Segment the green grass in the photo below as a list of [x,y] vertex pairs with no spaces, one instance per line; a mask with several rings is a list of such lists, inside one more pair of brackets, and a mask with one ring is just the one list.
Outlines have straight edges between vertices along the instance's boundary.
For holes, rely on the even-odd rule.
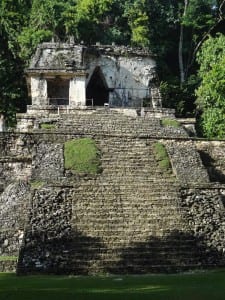
[[164,127],[170,126],[171,127],[177,128],[181,126],[180,123],[175,119],[165,118],[161,120],[161,125]]
[[43,123],[40,125],[41,129],[45,129],[49,130],[54,129],[56,128],[55,124],[49,123]]
[[150,300],[225,300],[225,270],[220,271],[207,272],[192,274],[166,275],[127,276],[105,277],[88,277],[56,276],[39,276],[17,277],[11,273],[0,274],[0,299],[15,300],[78,300]]
[[18,257],[16,256],[0,256],[0,262],[3,261],[17,261],[18,259]]
[[172,172],[170,160],[167,152],[165,147],[162,143],[158,142],[156,142],[153,147],[153,151],[156,159],[158,162],[159,166],[162,170],[163,171],[168,172]]
[[90,138],[82,138],[78,139],[70,140],[64,143],[64,149],[65,169],[72,170],[72,173],[77,174],[83,173],[88,174],[96,174],[100,172],[101,171],[100,164],[100,153],[94,141]]
[[43,181],[37,180],[32,181],[30,182],[31,186],[31,188],[36,189],[41,188],[45,183]]

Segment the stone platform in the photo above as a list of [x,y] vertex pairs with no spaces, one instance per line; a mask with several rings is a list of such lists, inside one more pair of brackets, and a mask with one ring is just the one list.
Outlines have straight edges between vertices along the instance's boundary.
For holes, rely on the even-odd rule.
[[[183,127],[163,126],[162,118],[130,114],[126,114],[113,110],[99,110],[77,110],[70,114],[52,114],[27,117],[27,125],[14,132],[2,133],[0,137],[0,204],[1,208],[0,213],[0,250],[2,256],[18,256],[17,271],[21,274],[34,273],[81,274],[101,274],[105,273],[118,274],[130,273],[173,272],[203,268],[225,266],[225,221],[225,212],[224,207],[225,187],[222,174],[218,181],[211,176],[213,166],[207,165],[203,158],[203,152],[218,158],[223,156],[224,142],[213,143],[190,138]],[[73,175],[65,171],[63,150],[65,141],[84,137],[92,138],[99,150],[102,172],[94,175],[82,174]],[[163,144],[169,156],[172,168],[169,173],[162,170],[155,156],[154,146],[157,142]],[[224,172],[225,166],[221,160],[220,173]],[[44,130],[43,124],[52,125]]]

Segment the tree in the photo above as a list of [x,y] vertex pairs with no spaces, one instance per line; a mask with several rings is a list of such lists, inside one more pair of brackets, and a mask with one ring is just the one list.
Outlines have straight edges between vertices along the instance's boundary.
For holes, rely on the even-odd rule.
[[28,61],[35,50],[38,44],[45,41],[49,41],[53,37],[60,39],[65,36],[65,27],[64,23],[63,14],[68,5],[69,0],[65,2],[61,0],[44,0],[46,1],[33,0],[31,10],[29,15],[29,21],[27,25],[23,29],[21,33],[18,38],[20,46],[20,56],[23,60]]
[[195,62],[197,52],[209,34],[213,32],[220,23],[225,20],[224,9],[225,4],[225,0],[221,1],[211,0],[184,0],[184,2],[181,6],[181,11],[183,11],[180,21],[180,27],[179,50],[179,59],[180,81],[182,85],[188,77],[193,66]]
[[225,66],[225,36],[219,33],[215,38],[211,37],[203,43],[200,51],[197,56],[197,59],[200,65],[199,75],[201,79],[201,84],[196,92],[197,96],[197,100],[196,103],[199,109],[202,113],[200,121],[201,128],[204,136],[211,138],[224,138],[225,136]]
[[19,49],[18,41],[17,41],[19,33],[20,33],[24,25],[26,24],[30,7],[30,0],[1,0],[0,5],[0,33],[3,38],[4,36],[4,40],[7,44],[8,50],[15,56],[17,56],[17,53]]
[[104,43],[116,42],[123,43],[126,38],[124,39],[127,33],[127,26],[123,19],[123,2],[116,0],[77,0],[77,2],[69,6],[64,13],[66,30],[67,34],[74,35],[77,42],[83,41],[87,44],[92,44],[98,41]]
[[16,107],[21,110],[24,108],[25,102],[25,81],[23,75],[24,64],[18,57],[18,52],[19,48],[18,41],[18,36],[22,28],[26,23],[27,17],[27,13],[29,10],[30,1],[26,0],[2,0],[0,3],[0,41],[1,39],[0,48],[0,112],[4,114],[8,123],[12,123],[15,119],[15,115]]
[[146,0],[137,0],[133,1],[126,1],[124,15],[125,16],[127,17],[129,26],[131,31],[131,43],[134,45],[144,47],[148,47],[150,46],[149,35],[150,34],[149,29],[149,19],[148,12],[146,9],[148,4]]

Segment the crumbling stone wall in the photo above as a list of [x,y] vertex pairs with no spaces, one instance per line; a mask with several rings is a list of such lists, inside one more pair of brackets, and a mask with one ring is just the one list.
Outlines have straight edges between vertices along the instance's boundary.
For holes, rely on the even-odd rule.
[[0,180],[2,184],[14,182],[17,180],[28,180],[31,176],[31,168],[32,154],[34,142],[32,136],[28,134],[23,134],[10,133],[6,134],[0,135]]
[[27,216],[26,212],[28,211],[29,201],[29,193],[30,189],[28,184],[24,182],[18,182],[16,183],[12,183],[8,185],[4,192],[0,194],[0,209],[1,213],[0,226],[0,234],[1,238],[0,247],[0,255],[18,255],[19,249],[21,245],[23,238],[25,224]]
[[198,141],[196,144],[198,150],[204,165],[208,172],[209,177],[211,181],[215,182],[215,181],[223,183],[225,183],[225,142],[223,141]]
[[29,185],[25,182],[16,182],[8,185],[2,193],[0,193],[0,257],[6,257],[9,259],[3,260],[0,259],[0,269],[2,272],[7,271],[15,271],[18,259],[20,249],[22,245],[24,236],[25,226],[27,219],[27,213],[29,210],[29,194],[30,190]]
[[166,147],[170,158],[173,170],[180,181],[184,183],[192,183],[190,182],[199,183],[205,183],[209,182],[209,178],[206,170],[203,165],[199,154],[196,150],[195,142],[191,141],[183,141],[171,140],[165,142]]
[[16,132],[11,132],[7,133],[0,133],[0,148],[1,152],[0,153],[0,157],[30,157],[32,154],[33,145],[34,145],[33,135],[26,132],[21,134]]
[[31,166],[31,159],[11,158],[6,158],[4,159],[0,158],[0,180],[6,184],[7,183],[14,182],[17,180],[28,180],[31,176],[31,171],[32,173]]
[[207,245],[208,251],[212,255],[202,255],[201,260],[205,263],[212,265],[224,265],[225,259],[225,208],[224,203],[225,192],[224,188],[220,189],[219,187],[211,188],[197,188],[181,189],[181,199],[182,207],[186,208],[186,216],[189,224],[193,231],[194,235],[198,240],[198,244]]
[[28,220],[26,228],[26,232],[24,238],[24,244],[20,252],[19,265],[20,271],[30,272],[29,270],[36,271],[40,270],[48,272],[53,272],[58,273],[67,267],[70,262],[68,260],[68,243],[71,239],[71,223],[72,211],[70,191],[68,188],[60,188],[48,186],[43,188],[35,189],[32,193],[32,199],[31,208],[28,213]]
[[64,170],[63,144],[55,143],[50,143],[46,141],[41,141],[43,142],[38,141],[40,142],[35,146],[33,151],[32,170],[32,178],[35,180],[42,180],[40,181],[46,182],[55,180],[59,179],[63,176]]

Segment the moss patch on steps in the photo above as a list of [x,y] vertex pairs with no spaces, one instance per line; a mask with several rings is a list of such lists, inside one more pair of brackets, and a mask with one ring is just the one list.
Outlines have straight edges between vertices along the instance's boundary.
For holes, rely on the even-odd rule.
[[65,142],[64,147],[64,159],[65,169],[69,170],[75,174],[96,174],[101,172],[100,152],[96,145],[94,140],[90,138],[78,138],[80,139],[75,139]]

